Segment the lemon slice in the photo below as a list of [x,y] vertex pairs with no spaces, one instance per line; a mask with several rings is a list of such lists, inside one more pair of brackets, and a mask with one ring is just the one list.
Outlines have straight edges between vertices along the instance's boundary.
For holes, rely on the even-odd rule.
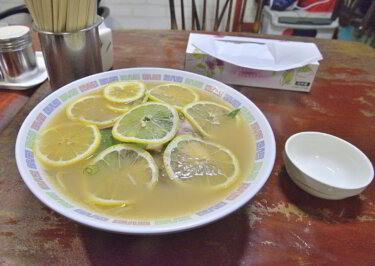
[[110,147],[98,154],[83,171],[85,175],[84,179],[86,196],[86,201],[102,206],[128,206],[135,203],[128,198],[132,196],[122,191],[129,191],[129,186],[134,193],[139,193],[140,189],[151,189],[158,183],[159,172],[158,168],[153,158],[148,152],[130,144],[119,144]]
[[154,102],[148,102],[137,106],[128,111],[120,120],[115,123],[112,132],[114,138],[124,142],[131,142],[147,144],[162,144],[171,140],[177,132],[179,128],[179,117],[177,111],[171,106],[166,104]]
[[78,123],[69,123],[60,125],[41,132],[36,139],[34,145],[35,154],[38,159],[47,165],[59,167],[64,166],[71,165],[81,161],[93,154],[99,146],[101,137],[99,129],[95,126]]
[[149,98],[154,101],[162,102],[167,103],[173,106],[178,110],[181,110],[182,107],[190,103],[198,101],[199,97],[197,93],[193,89],[188,86],[176,83],[168,83],[157,86],[146,92]]
[[67,116],[72,120],[76,120],[80,121],[84,123],[96,125],[101,128],[110,126],[114,124],[124,113],[112,111],[106,107],[109,103],[103,96],[97,95],[90,95],[88,96],[80,97],[67,106],[66,111]]
[[107,85],[104,89],[103,94],[106,99],[112,102],[119,103],[129,103],[137,100],[143,97],[143,96],[145,92],[145,86],[143,82],[137,82],[133,81],[135,82],[114,82]]
[[145,96],[144,97],[133,102],[127,103],[115,103],[111,102],[106,105],[107,108],[113,111],[118,112],[126,112],[137,105],[147,102],[148,98],[149,97]]
[[[152,156],[147,151],[130,144],[118,144],[108,148],[100,153],[95,157],[89,167],[93,166],[97,167],[96,173],[101,172],[107,176],[104,177],[109,179],[108,175],[114,174],[114,179],[120,178],[126,180],[128,185],[145,186],[151,188],[158,182],[158,168]],[[112,186],[116,185],[112,182]]]
[[205,141],[197,137],[189,135],[180,135],[168,144],[163,156],[164,165],[169,177],[173,180],[180,184],[187,185],[201,189],[218,189],[228,187],[238,178],[240,169],[238,160],[232,152],[226,148],[216,143]]
[[233,119],[228,116],[228,115],[232,110],[228,107],[213,102],[205,101],[198,101],[190,104],[184,107],[182,111],[186,117],[200,133],[207,137],[212,137],[213,132],[220,129],[221,126],[225,123],[232,123],[236,121],[237,117]]

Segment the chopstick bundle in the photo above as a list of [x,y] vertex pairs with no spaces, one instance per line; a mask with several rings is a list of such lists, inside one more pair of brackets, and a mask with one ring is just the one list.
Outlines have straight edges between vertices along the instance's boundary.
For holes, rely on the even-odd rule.
[[51,32],[70,32],[79,30],[95,24],[97,12],[97,0],[25,0],[26,5],[29,10],[34,22],[39,29]]

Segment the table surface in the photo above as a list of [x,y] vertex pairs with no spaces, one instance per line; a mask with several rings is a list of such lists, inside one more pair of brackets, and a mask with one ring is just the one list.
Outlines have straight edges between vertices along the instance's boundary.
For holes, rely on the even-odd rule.
[[[282,154],[286,139],[293,134],[302,131],[320,131],[335,135],[352,143],[365,153],[374,164],[375,158],[374,138],[375,134],[375,50],[360,43],[297,38],[316,43],[324,57],[310,93],[294,92],[239,86],[234,87],[255,103],[267,117],[275,134],[277,150],[276,160],[271,176],[260,192],[238,211],[214,223],[189,231],[166,235],[150,236],[123,235],[96,230],[76,223],[54,212],[40,202],[28,189],[22,180],[15,162],[15,144],[18,131],[29,111],[51,92],[48,82],[27,91],[19,92],[0,90],[0,265],[30,265],[73,264],[114,265],[118,264],[135,265],[247,265],[251,264],[272,265],[278,264],[299,265],[335,264],[348,265],[369,265],[375,263],[375,187],[373,182],[361,195],[342,200],[330,201],[313,197],[299,189],[290,179],[285,169]],[[114,50],[114,69],[151,66],[184,69],[184,54],[189,33],[182,31],[115,31],[113,36]]]

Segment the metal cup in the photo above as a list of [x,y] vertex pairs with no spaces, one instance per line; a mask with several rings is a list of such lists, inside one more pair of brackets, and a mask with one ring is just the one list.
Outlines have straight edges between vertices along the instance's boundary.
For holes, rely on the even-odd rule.
[[37,73],[37,68],[35,54],[32,48],[32,43],[31,32],[29,28],[25,26],[8,26],[0,28],[0,80],[13,83],[22,82],[30,78]]
[[51,88],[55,90],[75,80],[103,71],[100,49],[100,42],[98,29],[99,25],[103,22],[103,18],[98,16],[96,23],[89,27],[72,32],[65,32],[59,33],[43,31],[38,29],[34,23],[33,28],[38,34],[42,51],[46,66],[50,82]]

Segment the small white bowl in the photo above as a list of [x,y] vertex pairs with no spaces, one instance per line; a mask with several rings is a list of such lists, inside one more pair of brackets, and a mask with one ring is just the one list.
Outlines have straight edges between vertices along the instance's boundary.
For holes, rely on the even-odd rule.
[[289,137],[285,144],[284,159],[286,169],[291,179],[303,190],[315,196],[326,199],[342,199],[356,195],[362,192],[371,182],[374,176],[374,169],[370,161],[363,152],[348,142],[337,137],[328,134],[316,132],[301,132]]

